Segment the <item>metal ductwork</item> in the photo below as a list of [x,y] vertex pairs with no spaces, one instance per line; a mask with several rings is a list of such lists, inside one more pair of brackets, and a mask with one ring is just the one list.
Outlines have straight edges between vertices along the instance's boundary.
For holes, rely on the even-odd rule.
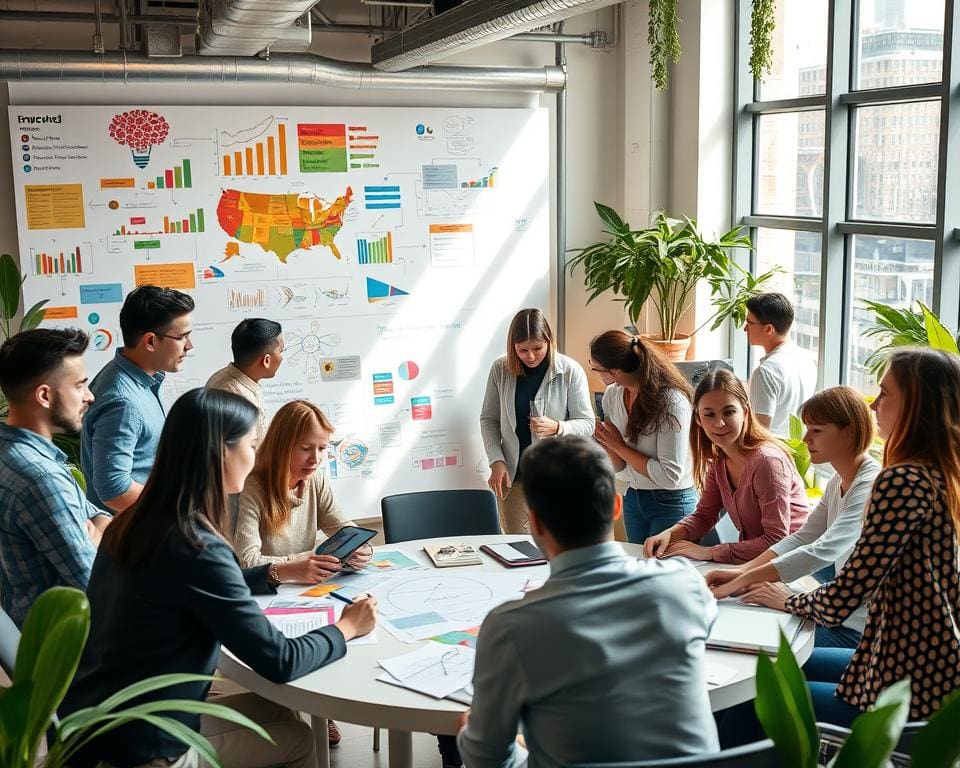
[[374,45],[371,50],[374,68],[390,72],[400,72],[472,48],[509,37],[519,32],[527,31],[620,2],[620,0],[469,0],[458,7],[410,27],[397,34]]
[[380,72],[369,65],[336,61],[310,54],[278,54],[267,59],[187,56],[177,59],[151,59],[144,55],[121,52],[94,54],[77,51],[45,51],[8,49],[0,51],[0,81],[17,82],[22,81],[41,82],[82,81],[108,83],[142,83],[146,82],[227,84],[232,83],[263,84],[269,83],[318,85],[354,89],[407,89],[560,92],[566,85],[566,72],[559,66],[520,68],[492,67],[423,67],[397,74]]
[[204,56],[252,56],[264,51],[302,51],[309,48],[311,41],[310,10],[316,4],[316,0],[203,0],[200,10],[200,24],[197,37],[197,54]]

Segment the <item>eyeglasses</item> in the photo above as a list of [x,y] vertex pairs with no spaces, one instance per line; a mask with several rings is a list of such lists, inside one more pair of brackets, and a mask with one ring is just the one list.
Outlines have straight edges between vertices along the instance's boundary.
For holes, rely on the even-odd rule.
[[757,325],[761,326],[766,324],[765,323],[758,321],[754,321],[747,319],[746,318],[745,323],[748,325]]
[[154,331],[154,335],[181,342],[188,340],[192,332],[191,330],[187,332],[179,335],[173,335],[165,334],[160,332]]
[[594,366],[591,366],[591,371],[601,374],[607,374],[612,373],[612,369],[601,369]]

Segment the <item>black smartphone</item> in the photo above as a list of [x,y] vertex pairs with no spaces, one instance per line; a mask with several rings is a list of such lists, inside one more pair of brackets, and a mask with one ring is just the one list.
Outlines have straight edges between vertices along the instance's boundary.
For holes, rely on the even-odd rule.
[[376,536],[377,531],[355,526],[345,526],[336,532],[317,547],[315,551],[317,555],[327,555],[335,557],[342,562],[348,558],[364,544]]
[[603,392],[593,392],[594,403],[594,407],[597,417],[599,421],[603,422],[605,419],[602,406]]

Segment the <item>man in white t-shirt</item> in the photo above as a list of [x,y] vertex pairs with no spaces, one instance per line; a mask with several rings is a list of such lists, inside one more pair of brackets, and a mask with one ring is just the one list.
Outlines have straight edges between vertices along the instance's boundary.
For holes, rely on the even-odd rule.
[[745,329],[749,344],[762,347],[765,353],[749,380],[749,394],[751,405],[758,422],[780,436],[789,436],[789,416],[798,413],[803,402],[814,393],[817,377],[816,364],[810,355],[790,340],[789,336],[794,317],[794,310],[790,300],[780,293],[765,293],[752,297],[746,302],[747,314]]

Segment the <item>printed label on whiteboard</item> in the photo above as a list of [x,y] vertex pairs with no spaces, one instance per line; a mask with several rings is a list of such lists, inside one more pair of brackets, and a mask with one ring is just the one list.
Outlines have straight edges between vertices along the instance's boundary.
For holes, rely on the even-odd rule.
[[345,357],[329,358],[320,360],[320,366],[321,380],[325,382],[360,379],[361,375],[361,360],[360,356],[349,356]]
[[429,228],[430,238],[431,265],[435,267],[471,267],[474,263],[474,247],[473,224],[431,224]]
[[416,397],[411,399],[411,417],[415,420],[428,420],[432,418],[432,407],[430,397],[426,396]]

